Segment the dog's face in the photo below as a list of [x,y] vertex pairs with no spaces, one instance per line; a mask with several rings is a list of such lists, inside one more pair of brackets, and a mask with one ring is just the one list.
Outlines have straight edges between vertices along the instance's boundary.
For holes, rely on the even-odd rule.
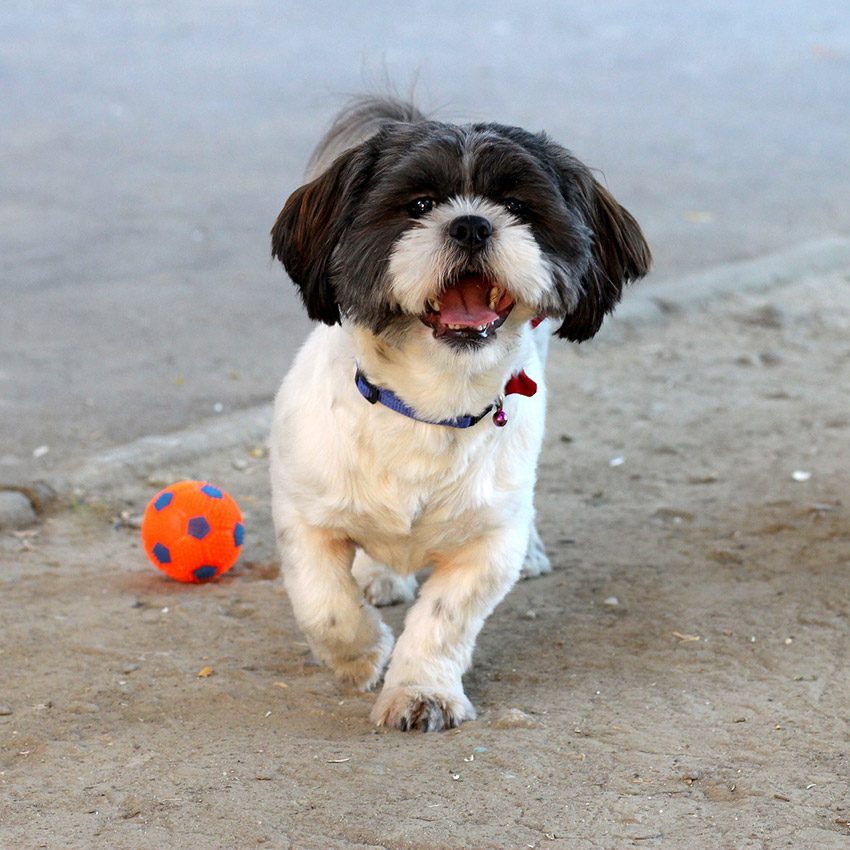
[[380,334],[401,327],[432,335],[437,344],[474,353],[491,345],[502,325],[545,315],[559,321],[558,335],[577,342],[592,337],[620,297],[624,284],[647,273],[651,254],[637,223],[570,153],[544,136],[496,124],[461,126],[425,121],[416,123],[392,122],[361,144],[342,153],[321,175],[291,195],[272,230],[273,254],[281,260],[300,290],[310,317],[332,325],[344,318]]

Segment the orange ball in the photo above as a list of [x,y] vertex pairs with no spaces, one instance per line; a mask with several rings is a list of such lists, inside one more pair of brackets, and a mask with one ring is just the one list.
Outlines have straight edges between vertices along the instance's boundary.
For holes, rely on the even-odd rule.
[[204,582],[217,577],[228,571],[238,559],[244,536],[243,517],[237,504],[226,492],[203,481],[182,481],[160,491],[148,504],[142,521],[141,534],[145,550],[152,563],[172,578],[185,582]]

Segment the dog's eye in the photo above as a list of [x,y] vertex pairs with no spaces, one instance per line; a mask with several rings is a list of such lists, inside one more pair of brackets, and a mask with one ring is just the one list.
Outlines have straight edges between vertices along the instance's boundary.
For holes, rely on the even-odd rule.
[[413,218],[419,218],[430,212],[434,207],[435,203],[433,199],[429,197],[422,197],[414,200],[407,205],[407,213]]
[[518,217],[522,217],[526,211],[525,205],[520,201],[514,198],[508,198],[503,201],[503,205],[508,212]]

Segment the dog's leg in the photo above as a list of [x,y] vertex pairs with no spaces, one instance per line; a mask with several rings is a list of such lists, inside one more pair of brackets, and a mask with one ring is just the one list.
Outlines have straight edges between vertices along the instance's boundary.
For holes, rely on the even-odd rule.
[[552,569],[551,564],[546,554],[544,545],[538,533],[534,524],[532,524],[529,539],[528,548],[520,574],[521,578],[533,578],[545,574],[550,573]]
[[518,578],[527,544],[527,530],[504,530],[465,545],[450,557],[436,560],[432,574],[422,586],[418,600],[408,613],[403,633],[399,638],[386,674],[384,687],[371,713],[371,718],[376,724],[407,730],[433,731],[454,727],[475,716],[475,710],[463,691],[461,677],[470,665],[476,637],[486,618]]
[[403,576],[373,559],[361,549],[357,549],[354,559],[352,573],[368,602],[376,606],[387,606],[402,602],[410,602],[415,598],[417,586],[416,575]]
[[326,530],[302,525],[290,527],[282,537],[281,547],[284,583],[297,621],[317,657],[335,672],[337,677],[362,690],[369,690],[377,683],[392,649],[393,641],[392,633],[382,621],[377,610],[363,601],[361,592],[351,573],[354,545]]

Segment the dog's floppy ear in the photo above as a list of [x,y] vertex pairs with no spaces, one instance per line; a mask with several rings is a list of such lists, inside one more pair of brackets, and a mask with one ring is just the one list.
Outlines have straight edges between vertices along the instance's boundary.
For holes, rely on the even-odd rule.
[[297,285],[310,318],[332,325],[341,320],[332,279],[333,254],[349,223],[353,206],[367,180],[364,147],[359,146],[343,153],[320,175],[294,192],[287,201],[272,230],[272,255],[281,261],[293,282]]
[[651,262],[650,249],[637,222],[592,175],[589,170],[572,158],[570,172],[570,194],[574,203],[577,201],[584,222],[591,234],[592,241],[590,266],[581,281],[582,292],[577,305],[566,317],[556,333],[560,337],[579,342],[593,337],[599,329],[606,314],[612,310],[620,299],[624,285],[642,277],[648,272]]

